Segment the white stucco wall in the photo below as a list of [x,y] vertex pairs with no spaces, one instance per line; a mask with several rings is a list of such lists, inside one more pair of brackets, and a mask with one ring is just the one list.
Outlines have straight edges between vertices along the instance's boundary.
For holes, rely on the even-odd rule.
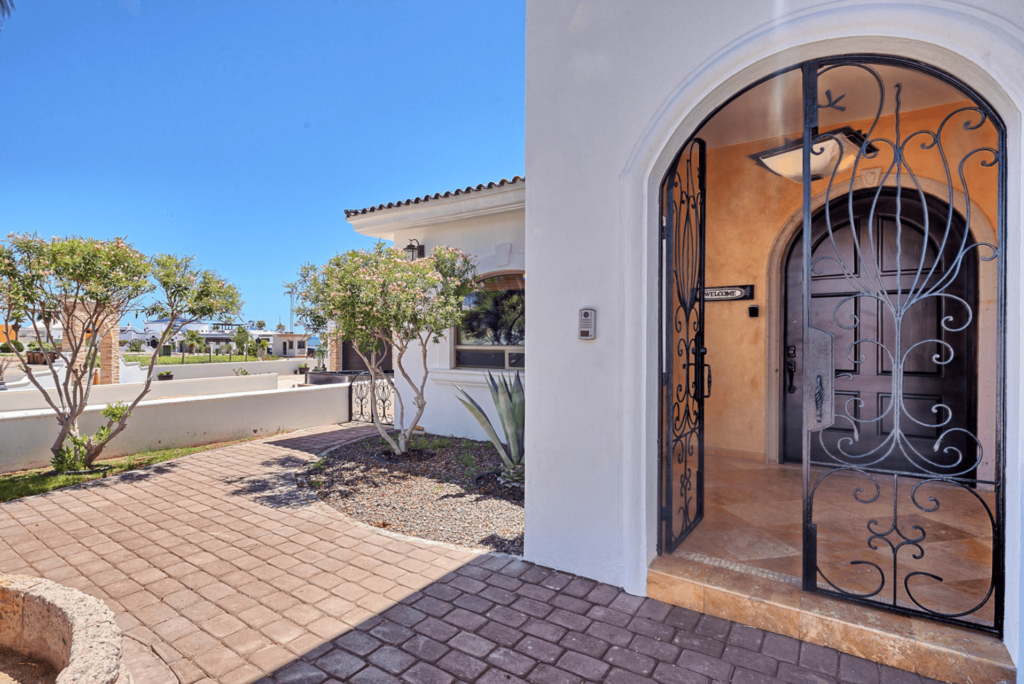
[[[257,375],[191,379],[167,381],[154,380],[145,401],[161,398],[195,396],[237,393],[277,389],[278,385],[277,373]],[[120,402],[131,403],[143,389],[143,383],[96,385],[91,389],[89,403],[95,406],[103,406],[110,403]],[[28,391],[14,391],[0,392],[0,412],[49,408],[44,395],[33,387]]]
[[[531,379],[527,438],[526,558],[644,592],[647,565],[656,553],[657,473],[657,187],[672,157],[705,116],[742,87],[782,67],[815,57],[857,52],[899,54],[938,66],[970,84],[993,104],[1008,128],[1007,361],[1007,550],[1006,643],[1015,660],[1020,650],[1021,454],[1021,288],[1022,142],[1020,113],[1024,107],[1024,6],[1014,0],[922,1],[844,3],[797,0],[783,3],[725,0],[696,7],[673,0],[620,3],[579,0],[528,0],[526,120],[528,324],[527,352]],[[598,311],[598,339],[589,343],[576,340],[576,312],[586,306]]]
[[[142,402],[133,413],[125,430],[112,441],[104,453],[105,458],[151,450],[200,445],[348,421],[349,415],[349,384],[336,385],[197,397],[160,399]],[[46,466],[51,458],[49,448],[57,434],[58,426],[50,409],[0,413],[0,473]],[[103,406],[94,406],[87,409],[81,420],[82,431],[94,432],[105,420],[99,414]]]
[[[293,374],[298,365],[309,362],[304,358],[293,358],[268,361],[241,361],[222,363],[212,363],[157,365],[155,372],[172,371],[175,380],[218,377],[235,377],[234,369],[245,369],[251,374]],[[121,380],[123,384],[140,382],[144,381],[148,369],[137,363],[126,363],[122,361],[121,370]]]

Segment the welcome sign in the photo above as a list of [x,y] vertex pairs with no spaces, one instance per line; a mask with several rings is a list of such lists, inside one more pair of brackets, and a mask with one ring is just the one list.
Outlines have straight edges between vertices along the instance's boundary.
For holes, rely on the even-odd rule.
[[726,286],[705,288],[704,293],[704,298],[706,302],[715,301],[726,301],[749,300],[754,298],[754,284],[748,285]]

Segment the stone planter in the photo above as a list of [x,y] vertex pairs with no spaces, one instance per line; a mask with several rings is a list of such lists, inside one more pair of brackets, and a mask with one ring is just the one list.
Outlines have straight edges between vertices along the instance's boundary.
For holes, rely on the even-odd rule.
[[77,590],[43,579],[33,577],[0,575],[0,645],[49,663],[58,671],[57,684],[134,684],[123,658],[122,635],[115,622],[115,615],[102,601]]

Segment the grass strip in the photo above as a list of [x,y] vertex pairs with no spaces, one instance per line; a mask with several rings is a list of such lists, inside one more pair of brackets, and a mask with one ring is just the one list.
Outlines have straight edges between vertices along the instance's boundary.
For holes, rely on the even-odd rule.
[[52,468],[21,471],[0,476],[0,503],[52,491],[107,476],[121,473],[179,458],[192,454],[263,438],[262,436],[200,446],[141,452],[137,454],[98,461],[98,465],[111,465],[112,469],[100,474],[76,475],[48,475]]

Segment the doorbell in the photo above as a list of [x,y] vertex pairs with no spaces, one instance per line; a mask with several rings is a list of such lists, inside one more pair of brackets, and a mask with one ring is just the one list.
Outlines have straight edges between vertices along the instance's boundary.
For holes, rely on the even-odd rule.
[[579,329],[578,338],[584,340],[591,340],[596,338],[596,310],[592,309],[579,309]]

